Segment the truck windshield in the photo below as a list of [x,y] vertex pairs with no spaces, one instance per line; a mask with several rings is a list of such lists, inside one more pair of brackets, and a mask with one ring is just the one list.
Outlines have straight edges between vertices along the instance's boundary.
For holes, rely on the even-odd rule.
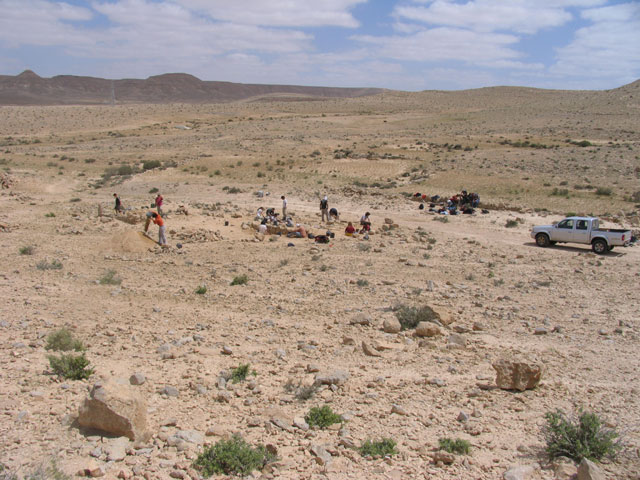
[[574,224],[574,220],[572,219],[566,219],[557,224],[557,228],[568,229],[572,229]]

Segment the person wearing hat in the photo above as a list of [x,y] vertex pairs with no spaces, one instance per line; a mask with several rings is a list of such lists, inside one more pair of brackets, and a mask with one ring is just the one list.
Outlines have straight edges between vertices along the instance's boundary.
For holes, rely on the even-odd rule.
[[328,204],[328,198],[326,195],[320,200],[321,221],[325,222],[325,218],[326,216],[326,221],[330,221],[329,209]]

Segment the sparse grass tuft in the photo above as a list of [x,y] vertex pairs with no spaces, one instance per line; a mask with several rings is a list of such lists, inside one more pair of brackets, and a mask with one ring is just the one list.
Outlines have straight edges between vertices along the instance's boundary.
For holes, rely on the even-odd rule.
[[89,368],[89,362],[83,353],[79,355],[67,354],[63,354],[59,356],[49,355],[48,358],[51,368],[55,374],[66,379],[75,380],[87,379],[94,373],[94,369]]
[[150,189],[148,193],[151,194],[157,193],[159,190],[158,188],[154,187]]
[[601,196],[610,196],[614,193],[613,192],[612,188],[608,187],[598,187],[596,190],[596,195]]
[[46,214],[45,213],[45,217],[52,218],[56,217],[55,213],[51,212],[50,212]]
[[615,440],[619,434],[613,429],[604,428],[600,418],[596,414],[579,411],[577,418],[568,416],[561,410],[544,414],[548,425],[543,429],[547,445],[546,450],[551,459],[563,456],[568,457],[578,462],[585,458],[592,460],[600,460],[606,457],[614,458],[621,445]]
[[369,284],[368,280],[364,279],[358,279],[356,283],[359,287],[365,287],[369,285]]
[[363,457],[376,458],[391,456],[397,454],[396,443],[395,441],[389,438],[384,438],[377,441],[366,440],[358,450]]
[[305,417],[305,421],[309,424],[310,427],[317,427],[321,429],[327,428],[329,426],[343,421],[340,415],[334,413],[329,405],[325,405],[321,407],[312,407],[309,412]]
[[63,268],[62,264],[59,260],[55,259],[50,262],[46,260],[42,260],[36,264],[36,268],[39,270],[59,270]]
[[426,305],[420,307],[416,307],[404,305],[396,306],[396,316],[401,325],[402,330],[414,328],[421,322],[433,322],[437,319],[437,315],[432,308]]
[[255,370],[253,371],[250,370],[250,364],[240,364],[240,365],[232,369],[231,374],[231,379],[233,384],[238,383],[245,380],[249,374],[256,375],[258,374]]
[[122,279],[116,276],[116,272],[113,270],[109,270],[100,278],[99,283],[102,285],[120,285],[122,281]]
[[443,438],[439,438],[439,448],[449,453],[464,454],[468,454],[470,450],[470,444],[467,440],[459,439]]
[[48,335],[45,347],[46,350],[61,351],[84,351],[85,348],[82,342],[74,337],[73,333],[69,330],[65,328],[60,329],[55,331]]
[[242,274],[244,275],[235,276],[230,284],[231,286],[240,285],[246,285],[248,282],[248,277],[246,274]]
[[207,292],[207,288],[206,285],[200,285],[195,291],[195,293],[199,295],[203,295]]
[[195,468],[201,472],[203,476],[207,478],[215,474],[246,476],[255,470],[260,470],[267,464],[275,460],[277,455],[267,450],[263,445],[252,446],[246,442],[238,435],[234,435],[230,440],[220,440],[214,445],[207,447],[196,459],[193,464]]
[[34,252],[34,247],[32,246],[22,246],[24,247],[20,247],[19,251],[20,255],[32,255]]
[[512,219],[508,219],[506,222],[505,227],[508,228],[513,228],[518,226],[519,222],[516,220]]
[[449,217],[447,216],[437,216],[433,218],[434,221],[438,221],[442,223],[448,223],[449,221]]

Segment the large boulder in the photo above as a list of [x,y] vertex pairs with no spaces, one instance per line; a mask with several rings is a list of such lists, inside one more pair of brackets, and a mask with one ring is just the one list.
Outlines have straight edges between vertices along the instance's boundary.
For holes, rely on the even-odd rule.
[[128,385],[104,382],[100,382],[95,384],[90,393],[89,397],[85,399],[79,411],[78,424],[83,427],[97,429],[116,436],[124,436],[134,441],[147,441],[151,434],[147,427],[147,409],[145,400],[135,389]]
[[577,476],[577,480],[605,480],[605,476],[601,470],[596,464],[585,458],[583,458],[578,468]]
[[506,390],[514,390],[523,391],[535,388],[539,383],[541,379],[543,371],[543,367],[540,363],[522,360],[515,360],[501,359],[493,363],[493,368],[497,371],[496,384],[499,388]]

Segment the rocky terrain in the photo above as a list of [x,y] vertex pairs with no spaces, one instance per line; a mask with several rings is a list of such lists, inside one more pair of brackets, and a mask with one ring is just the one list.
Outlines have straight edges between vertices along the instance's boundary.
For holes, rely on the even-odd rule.
[[[0,463],[22,478],[53,462],[61,473],[112,478],[198,478],[192,464],[202,448],[237,433],[250,443],[267,445],[279,459],[252,478],[500,479],[563,480],[578,474],[578,466],[570,461],[549,461],[544,451],[545,413],[557,410],[594,412],[620,433],[624,447],[617,457],[597,465],[602,479],[638,479],[640,470],[640,415],[638,363],[640,251],[636,245],[596,257],[585,245],[538,248],[528,234],[531,226],[559,220],[568,212],[602,216],[606,225],[638,229],[639,119],[638,83],[607,92],[567,92],[504,88],[460,92],[384,93],[373,97],[319,101],[107,106],[2,107],[0,119],[0,243],[2,247],[0,341]],[[95,372],[86,380],[64,380],[52,374],[45,348],[48,335],[65,326],[87,346],[86,356]],[[295,221],[315,233],[336,232],[329,245],[275,235],[259,236],[251,226],[258,206],[280,208],[280,195],[286,195]],[[129,412],[135,426],[110,435],[88,428],[79,413],[89,397],[137,398]],[[413,192],[449,196],[463,189],[478,192],[489,213],[444,217],[418,208]],[[158,190],[164,197],[169,248],[161,248],[141,233],[145,216]],[[403,308],[427,306],[436,311],[439,321],[398,332],[397,313]],[[354,447],[382,437],[397,441],[397,456],[364,459]],[[311,407],[327,405],[345,420],[327,429],[310,429],[304,420]],[[368,240],[343,236],[346,221],[355,221],[370,210],[374,229]],[[469,440],[469,455],[447,455],[437,449],[440,438]],[[521,360],[529,373],[519,380],[497,376],[502,361]],[[321,223],[318,202],[324,193],[341,214],[336,223]],[[228,381],[230,370],[247,363],[254,372],[244,383]],[[115,216],[112,193],[118,192],[127,211]],[[230,285],[245,274],[246,285]]]

